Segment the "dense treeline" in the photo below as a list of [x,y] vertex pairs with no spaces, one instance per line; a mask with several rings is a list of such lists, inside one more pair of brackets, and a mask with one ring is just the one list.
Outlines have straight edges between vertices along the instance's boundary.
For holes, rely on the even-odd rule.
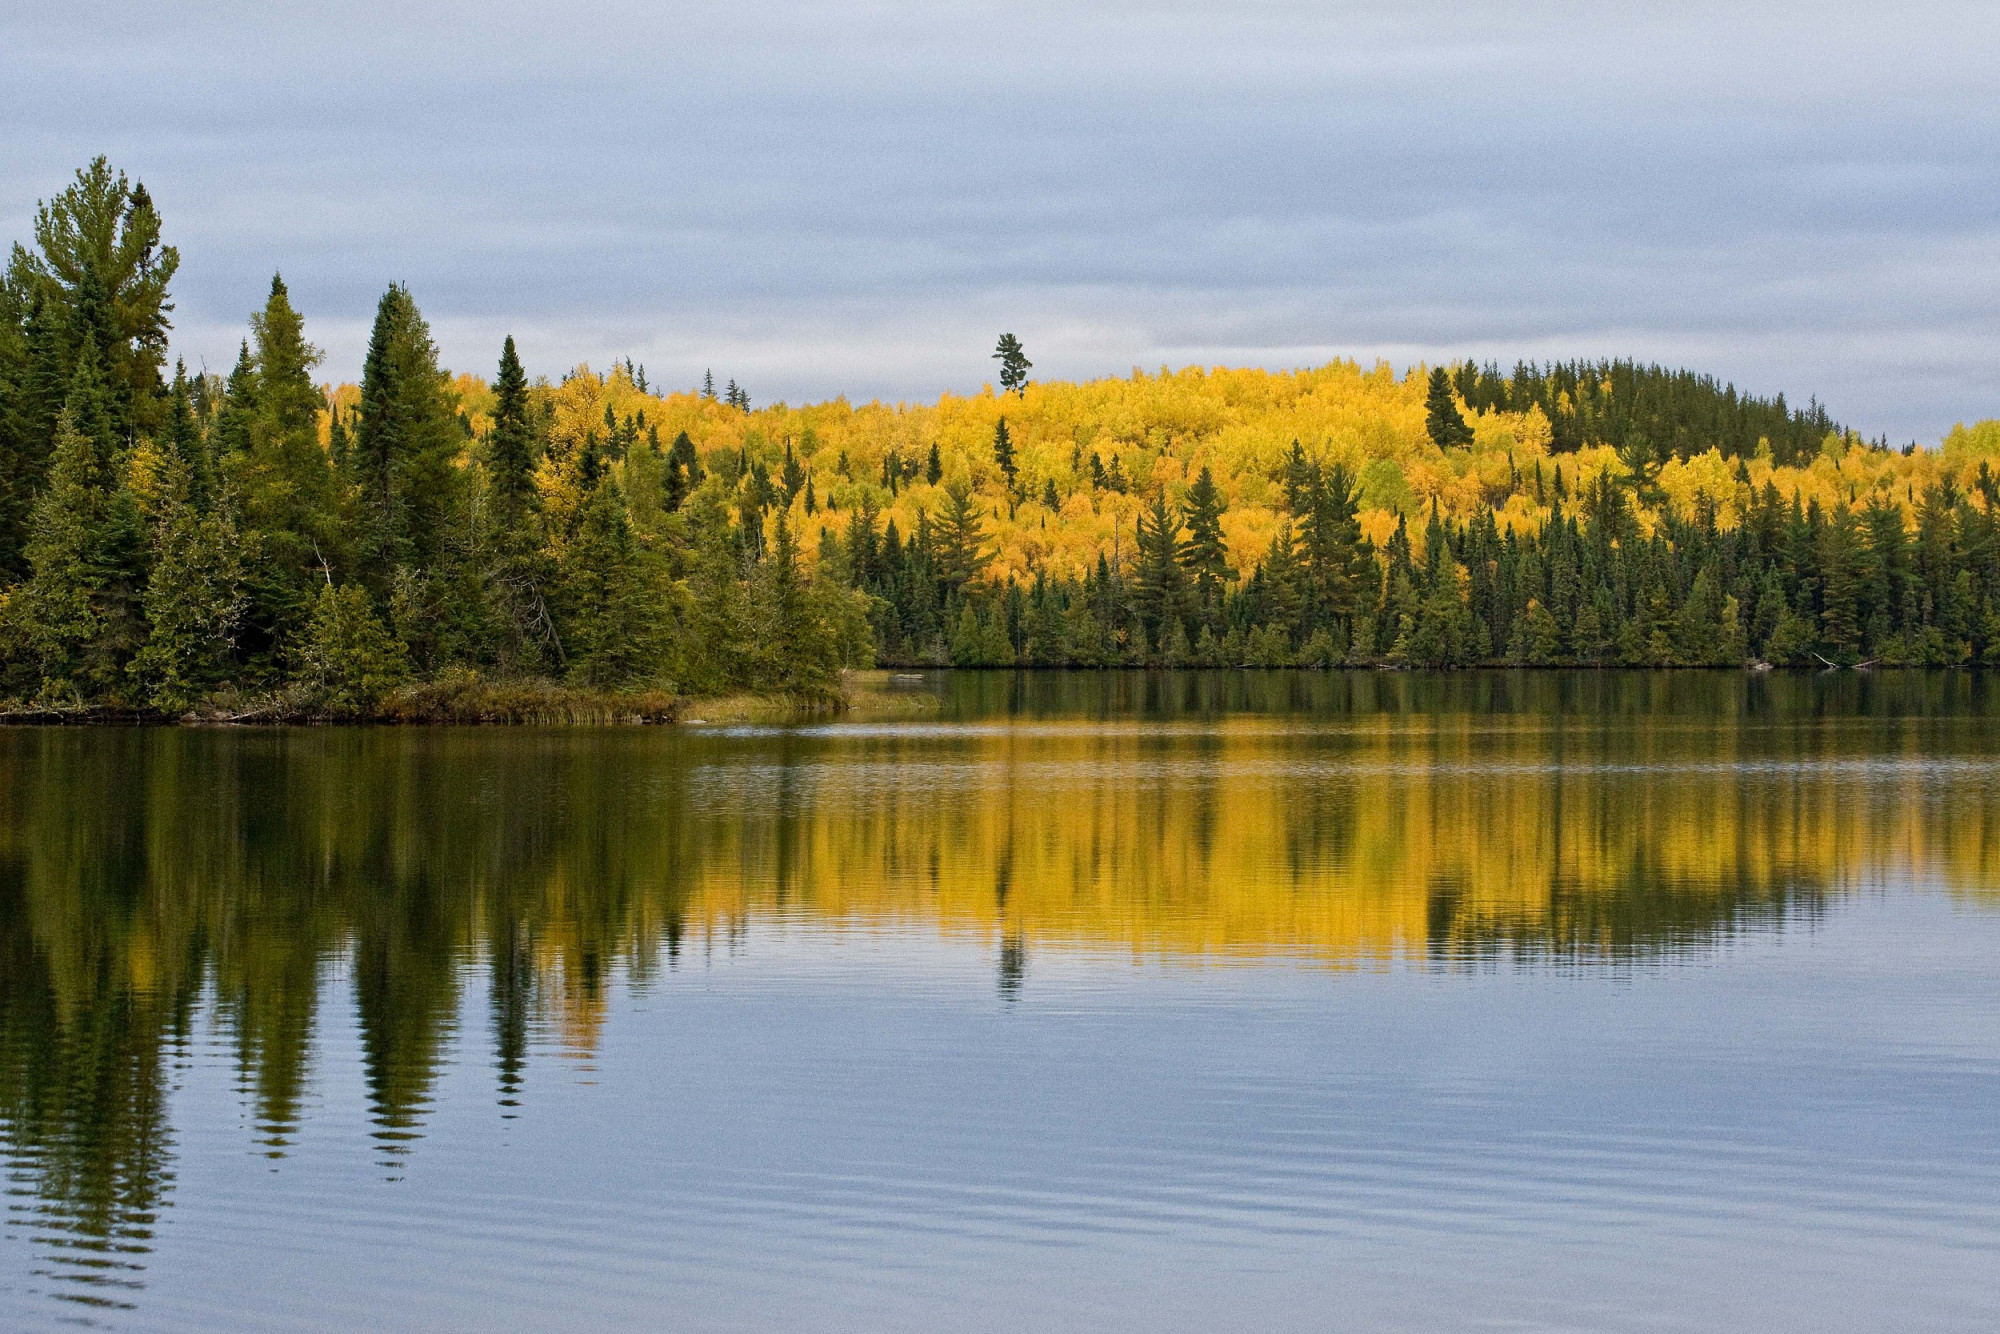
[[960,492],[941,518],[904,543],[893,527],[877,537],[865,509],[850,526],[841,562],[874,597],[879,642],[888,660],[963,665],[1355,666],[1368,665],[1689,666],[1855,664],[1915,665],[2000,664],[2000,477],[1982,465],[1970,496],[1941,483],[1922,496],[1911,532],[1900,507],[1880,499],[1829,513],[1764,485],[1738,526],[1722,528],[1711,510],[1688,522],[1666,513],[1644,533],[1627,490],[1602,473],[1568,508],[1560,497],[1540,532],[1501,531],[1492,514],[1453,524],[1432,513],[1418,540],[1400,523],[1380,551],[1359,531],[1357,486],[1341,465],[1323,468],[1295,447],[1284,478],[1287,517],[1246,580],[1234,578],[1226,558],[1215,486],[1205,469],[1178,507],[1158,491],[1136,525],[1128,563],[1105,561],[1080,580],[1042,579],[997,590],[975,586],[979,531]]
[[0,293],[0,569],[10,585],[0,605],[0,667],[5,693],[46,707],[113,706],[177,713],[216,698],[260,699],[282,712],[342,715],[371,711],[393,686],[478,672],[559,679],[581,688],[831,692],[842,667],[867,660],[864,600],[838,582],[811,577],[783,513],[766,526],[759,504],[726,505],[719,484],[689,496],[689,446],[664,456],[653,432],[637,452],[613,429],[566,433],[536,404],[510,338],[501,353],[488,426],[475,436],[410,292],[394,285],[381,297],[354,409],[336,414],[310,376],[320,359],[277,277],[227,380],[165,371],[169,283],[178,265],[148,194],[99,159],[36,215],[34,251],[16,245]]
[[1550,421],[1552,452],[1573,452],[1589,446],[1610,446],[1630,457],[1648,460],[1687,459],[1714,447],[1725,458],[1752,457],[1762,444],[1778,464],[1792,464],[1815,455],[1828,435],[1841,430],[1816,401],[1803,410],[1788,409],[1783,393],[1769,400],[1739,393],[1710,376],[1623,361],[1577,362],[1540,367],[1522,362],[1505,378],[1494,363],[1481,367],[1469,361],[1450,372],[1450,383],[1469,409],[1476,412],[1523,412],[1536,408]]
[[645,698],[751,690],[830,696],[842,668],[863,663],[993,665],[2000,663],[1993,422],[1953,432],[1942,450],[1894,450],[1846,432],[1815,402],[1802,411],[1690,373],[1620,362],[1367,371],[1348,362],[1300,372],[1186,370],[1077,384],[1032,384],[1019,340],[1001,350],[1003,391],[921,405],[753,405],[743,386],[660,394],[632,364],[532,383],[508,339],[491,382],[443,372],[423,314],[401,285],[381,297],[359,385],[316,386],[319,356],[278,278],[227,377],[167,369],[170,289],[178,264],[148,193],[98,160],[37,214],[33,249],[15,246],[0,294],[0,695],[38,708],[350,715],[380,711],[386,698],[528,681]]

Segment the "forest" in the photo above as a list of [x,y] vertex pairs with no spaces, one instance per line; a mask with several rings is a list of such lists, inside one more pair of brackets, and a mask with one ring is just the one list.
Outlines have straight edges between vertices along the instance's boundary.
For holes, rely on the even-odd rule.
[[358,384],[330,384],[282,278],[274,277],[227,376],[169,361],[175,250],[149,192],[99,158],[37,210],[31,244],[15,244],[0,289],[0,694],[14,715],[112,712],[171,717],[671,716],[676,699],[744,692],[837,704],[844,670],[861,666],[1811,666],[2000,664],[2000,421],[1959,427],[1933,448],[1861,438],[1820,406],[1745,394],[1708,376],[1623,361],[1395,368],[1344,361],[1288,372],[1187,368],[1081,382],[1034,382],[1020,341],[1002,337],[1000,387],[919,404],[757,404],[736,380],[668,390],[632,361],[532,378],[509,337],[488,376],[447,371],[412,292],[394,284],[381,296]]

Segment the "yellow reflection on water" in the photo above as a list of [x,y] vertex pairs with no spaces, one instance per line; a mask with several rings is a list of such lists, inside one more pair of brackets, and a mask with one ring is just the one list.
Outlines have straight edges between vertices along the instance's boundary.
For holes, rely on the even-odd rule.
[[[1540,721],[1382,719],[1321,728],[1252,718],[1173,727],[1085,724],[994,726],[908,738],[892,736],[799,760],[766,825],[719,825],[684,868],[690,921],[739,924],[773,912],[862,927],[893,925],[1178,955],[1254,957],[1274,951],[1350,964],[1508,944],[1605,957],[1685,944],[1781,907],[1785,899],[1907,879],[1984,896],[1997,881],[1994,767],[1983,760],[1835,742],[1804,753],[1705,725],[1590,734]],[[759,800],[747,783],[725,805],[741,811]]]
[[[1758,682],[1735,675],[1231,676],[1179,686],[1114,678],[965,684],[931,723],[742,731],[0,731],[0,1145],[31,1198],[22,1216],[73,1239],[49,1263],[82,1301],[115,1303],[136,1278],[122,1257],[145,1251],[172,1175],[167,1065],[202,1016],[231,1040],[260,1149],[284,1155],[304,1118],[318,1027],[351,1022],[358,1031],[377,1158],[392,1174],[422,1135],[444,1049],[463,1030],[490,1040],[502,1106],[516,1104],[533,1042],[591,1058],[617,975],[643,982],[695,948],[731,948],[763,928],[940,936],[993,949],[1001,996],[1016,995],[1035,951],[1083,949],[1181,961],[1303,959],[1317,966],[1453,968],[1489,959],[1625,965],[1707,952],[1733,936],[1831,912],[1856,891],[1939,888],[1981,911],[2000,887],[2000,710],[1980,676]],[[353,996],[352,1019],[322,1004],[335,973]]]

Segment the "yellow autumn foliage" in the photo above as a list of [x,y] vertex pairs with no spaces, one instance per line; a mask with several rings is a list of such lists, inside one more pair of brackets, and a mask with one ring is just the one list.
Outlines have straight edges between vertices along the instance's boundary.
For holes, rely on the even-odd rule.
[[[1549,519],[1558,477],[1571,497],[1604,472],[1623,478],[1629,469],[1607,445],[1552,456],[1550,424],[1540,411],[1467,413],[1474,441],[1465,449],[1438,448],[1425,433],[1426,370],[1336,361],[1293,371],[1191,367],[1088,381],[1031,383],[1022,394],[945,394],[933,403],[775,403],[747,413],[697,394],[642,392],[622,366],[603,376],[584,366],[533,391],[553,422],[554,446],[539,481],[558,511],[573,485],[565,473],[587,432],[603,432],[606,407],[619,421],[642,414],[665,446],[685,430],[705,461],[744,451],[776,471],[788,446],[813,481],[817,512],[807,516],[800,496],[791,519],[810,553],[822,531],[843,532],[849,515],[869,495],[907,537],[922,510],[937,513],[951,484],[970,487],[984,514],[993,581],[1081,575],[1104,556],[1129,554],[1139,508],[1157,487],[1178,501],[1203,467],[1209,468],[1228,505],[1222,524],[1234,567],[1246,572],[1267,548],[1282,508],[1281,466],[1295,440],[1318,462],[1345,465],[1363,487],[1362,530],[1379,544],[1407,517],[1417,537],[1431,508],[1460,521],[1490,508],[1502,530],[1535,531]],[[1982,463],[2000,462],[2000,421],[1955,428],[1939,448],[1909,455],[1830,435],[1818,455],[1795,466],[1774,466],[1767,448],[1740,462],[1713,450],[1666,462],[1656,479],[1664,506],[1686,519],[1711,509],[1723,525],[1735,524],[1768,482],[1785,498],[1836,510],[1886,498],[1912,512],[1926,489],[1948,478],[1968,487]],[[475,433],[486,428],[493,396],[477,376],[458,375],[454,386]],[[1006,418],[1019,470],[1011,496],[993,454],[995,428]],[[1092,455],[1128,482],[1124,492],[1091,487]],[[893,458],[917,470],[892,491],[883,484],[884,460]],[[943,469],[939,483],[925,482],[921,470],[934,444]],[[359,399],[352,385],[327,391],[344,412]],[[1654,526],[1658,511],[1641,510],[1642,526]],[[1050,482],[1058,503],[1044,504]]]

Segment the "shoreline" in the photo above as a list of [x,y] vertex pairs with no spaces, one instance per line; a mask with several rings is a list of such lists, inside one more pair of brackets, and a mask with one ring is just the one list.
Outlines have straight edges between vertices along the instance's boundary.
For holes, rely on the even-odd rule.
[[1451,675],[1478,673],[1658,673],[1713,675],[1721,673],[1819,675],[1842,672],[1979,672],[1979,663],[1942,668],[1898,667],[1874,664],[1781,667],[1754,662],[1740,666],[1498,665],[1427,669],[1390,665],[1323,667],[993,667],[906,666],[845,671],[838,689],[808,694],[681,695],[665,690],[607,691],[537,680],[450,679],[395,688],[369,713],[335,715],[317,710],[280,692],[261,696],[224,696],[177,716],[139,709],[98,706],[68,708],[22,704],[0,706],[0,727],[653,726],[705,726],[795,722],[836,716],[879,721],[936,714],[941,699],[927,686],[953,673],[1082,674],[1291,672],[1310,674],[1397,674],[1420,671]]

